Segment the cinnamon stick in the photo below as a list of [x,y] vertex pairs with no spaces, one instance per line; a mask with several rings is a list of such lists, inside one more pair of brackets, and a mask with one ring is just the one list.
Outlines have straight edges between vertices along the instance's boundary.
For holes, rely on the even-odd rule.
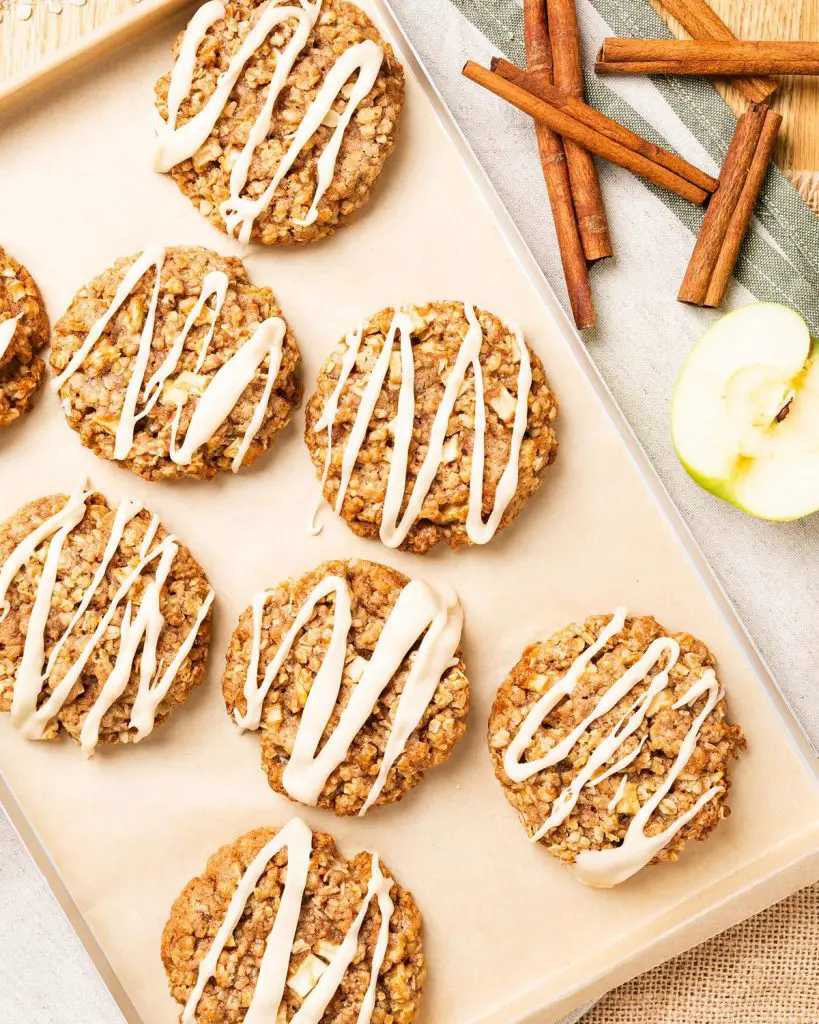
[[[591,153],[573,140],[563,139],[577,217],[587,261],[592,262],[612,256],[613,251],[603,197],[595,164]],[[582,101],[585,95],[575,0],[540,0],[539,4],[527,6],[546,6],[548,14],[548,30],[551,41],[553,64],[553,82],[556,87]]]
[[782,118],[771,111],[767,103],[751,107],[739,120],[725,159],[720,177],[720,185],[708,208],[678,296],[679,301],[699,305],[719,305],[722,300],[769,163]]
[[719,184],[717,180],[681,157],[645,139],[583,102],[538,79],[533,75],[503,58],[493,57],[491,63],[491,70],[510,82],[522,88],[603,135],[663,166],[708,192],[714,192]]
[[728,225],[725,239],[714,268],[704,302],[705,307],[717,308],[722,305],[745,236],[772,159],[783,117],[772,110],[768,110],[751,164],[737,204]]
[[[705,0],[658,0],[667,12],[672,15],[693,38],[729,41],[737,39],[732,32],[712,9]],[[751,103],[767,101],[776,91],[779,84],[774,78],[739,78],[732,83]]]
[[577,120],[558,108],[472,61],[468,61],[463,70],[463,75],[546,125],[565,138],[571,139],[602,158],[618,165],[698,205],[704,204],[710,193],[663,166],[635,151],[630,149]]
[[667,40],[657,39],[609,38],[604,40],[596,65],[597,73],[706,75],[742,77],[777,74],[790,75],[819,75],[819,42],[782,41]]
[[[567,163],[562,138],[541,122],[535,122],[537,138],[542,168],[551,206],[569,300],[575,322],[579,330],[589,329],[596,323],[586,258],[577,221]],[[533,79],[546,85],[551,83],[552,65],[549,35],[542,0],[525,0],[524,13],[524,28],[527,62]]]

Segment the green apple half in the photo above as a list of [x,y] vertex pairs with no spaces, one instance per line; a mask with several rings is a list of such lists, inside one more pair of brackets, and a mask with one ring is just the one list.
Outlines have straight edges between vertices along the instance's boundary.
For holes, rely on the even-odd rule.
[[674,391],[671,420],[673,442],[684,468],[702,487],[755,516],[777,521],[800,518],[819,509],[819,343],[812,341],[807,324],[797,312],[783,305],[762,303],[746,306],[721,318],[695,346],[681,370]]

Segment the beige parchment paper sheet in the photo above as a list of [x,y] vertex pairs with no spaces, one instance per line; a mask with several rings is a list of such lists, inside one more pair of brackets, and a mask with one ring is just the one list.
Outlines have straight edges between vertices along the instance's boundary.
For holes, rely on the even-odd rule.
[[[320,364],[345,330],[386,304],[461,296],[518,323],[543,360],[562,403],[560,456],[542,491],[514,526],[485,549],[415,558],[357,539],[326,510],[322,535],[309,537],[306,520],[319,488],[303,443],[301,413],[271,455],[246,474],[205,484],[148,484],[86,452],[65,425],[55,395],[45,394],[28,422],[0,437],[0,517],[40,494],[67,489],[86,476],[114,502],[127,495],[143,500],[204,564],[218,595],[211,663],[206,683],[185,708],[143,745],[103,753],[87,763],[73,744],[29,744],[0,721],[0,767],[58,866],[65,883],[145,1022],[176,1020],[159,959],[159,936],[173,898],[218,846],[255,825],[282,825],[297,809],[267,789],[254,735],[239,736],[225,716],[219,685],[224,652],[235,621],[254,591],[336,556],[380,559],[406,572],[456,586],[466,608],[465,654],[475,697],[470,732],[451,761],[401,804],[359,820],[340,821],[320,811],[300,811],[311,825],[334,832],[345,851],[376,848],[424,910],[430,971],[423,1021],[444,1024],[554,1018],[570,988],[581,990],[616,964],[631,975],[731,922],[728,909],[707,912],[741,888],[761,881],[745,914],[811,879],[773,880],[783,864],[816,847],[819,789],[646,487],[569,346],[513,257],[418,83],[411,80],[399,145],[371,207],[335,239],[312,247],[273,253],[253,248],[243,255],[254,280],[274,288],[301,345],[308,394]],[[734,813],[710,842],[670,868],[651,870],[613,893],[585,889],[526,838],[493,777],[484,745],[485,722],[495,688],[527,643],[587,614],[610,611],[619,603],[702,637],[717,654],[733,715],[747,730],[750,751],[735,773]],[[4,245],[35,273],[55,319],[81,284],[119,257],[153,244],[201,244],[242,255],[240,247],[212,229],[150,164],[153,82],[169,65],[170,45],[181,22],[156,31],[0,127],[0,220]],[[684,936],[674,931],[696,914],[700,924]]]

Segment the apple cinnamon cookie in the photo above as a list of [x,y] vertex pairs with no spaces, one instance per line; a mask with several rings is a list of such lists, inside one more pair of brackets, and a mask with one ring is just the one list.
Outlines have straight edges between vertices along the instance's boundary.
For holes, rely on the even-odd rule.
[[273,789],[301,803],[333,810],[337,815],[363,814],[371,807],[396,802],[423,779],[428,770],[446,761],[465,732],[470,691],[459,647],[464,613],[453,590],[410,579],[385,565],[360,561],[329,561],[299,579],[258,594],[241,617],[228,651],[223,687],[227,709],[241,729],[260,730],[263,768]]
[[54,495],[28,503],[0,528],[0,711],[9,712],[14,726],[28,739],[55,739],[66,732],[90,757],[99,744],[140,742],[182,704],[203,678],[210,638],[210,609],[214,597],[204,572],[187,549],[140,504],[127,500],[112,509],[100,494],[81,490],[68,495]]
[[252,284],[241,261],[200,248],[150,248],[138,256],[121,259],[79,291],[54,329],[51,363],[67,420],[85,445],[103,458],[118,461],[145,479],[211,478],[219,471],[236,471],[255,462],[289,421],[301,398],[298,349],[271,290]]
[[306,442],[321,480],[322,494],[357,535],[380,539],[386,545],[423,554],[441,540],[453,547],[485,543],[514,519],[539,486],[558,449],[554,425],[559,409],[541,363],[517,331],[494,315],[459,302],[433,302],[426,305],[382,310],[345,338],[325,363],[307,409]]
[[411,894],[396,882],[376,853],[359,853],[349,860],[339,852],[331,835],[312,831],[296,817],[281,829],[261,828],[249,832],[214,853],[202,875],[191,880],[174,903],[162,936],[161,954],[173,998],[182,1006],[181,1024],[236,1024],[253,1019],[284,1024],[296,1020],[311,1024],[330,1021],[363,1024],[412,1024],[417,1018],[425,973],[421,916]]
[[646,865],[675,860],[688,840],[704,840],[730,811],[725,802],[730,788],[729,764],[746,746],[741,728],[728,722],[726,706],[713,658],[705,645],[686,633],[670,634],[651,617],[629,618],[622,607],[611,617],[594,617],[569,626],[546,641],[529,646],[498,692],[489,720],[488,740],[495,773],[529,833],[559,859],[573,865],[575,876],[589,885],[609,887],[624,881]]
[[49,324],[42,297],[36,283],[25,268],[0,248],[0,428],[7,427],[30,408],[44,375],[44,363],[37,353],[48,340]]
[[332,233],[366,203],[393,147],[404,96],[403,69],[366,14],[347,0],[232,0],[225,4],[211,0],[198,10],[175,44],[175,69],[156,83],[156,104],[159,116],[155,169],[170,173],[180,189],[215,227],[243,241],[274,245],[309,242]]

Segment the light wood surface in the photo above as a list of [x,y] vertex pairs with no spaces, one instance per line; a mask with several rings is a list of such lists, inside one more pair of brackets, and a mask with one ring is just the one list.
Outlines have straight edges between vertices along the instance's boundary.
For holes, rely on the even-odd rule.
[[[31,0],[34,14],[24,22],[15,15],[15,0],[0,0],[3,16],[0,22],[0,83],[29,71],[61,47],[71,44],[118,14],[134,9],[136,0],[89,0],[84,7],[73,6],[71,0],[62,0],[62,14],[49,13],[45,0]],[[774,105],[786,118],[776,157],[778,163],[786,171],[815,210],[819,211],[819,78],[784,79]],[[769,38],[819,40],[819,0],[710,0],[715,10],[738,36],[748,39]],[[729,88],[723,91],[736,111],[744,109],[744,100]],[[651,0],[660,9],[659,0]]]
[[15,0],[0,0],[0,7],[3,11],[3,19],[0,23],[0,82],[21,74],[34,68],[42,60],[102,25],[114,16],[136,7],[134,0],[90,0],[83,6],[74,6],[70,0],[60,0],[64,7],[60,14],[49,13],[45,0],[31,0],[33,11],[30,20],[22,21],[15,15]]

